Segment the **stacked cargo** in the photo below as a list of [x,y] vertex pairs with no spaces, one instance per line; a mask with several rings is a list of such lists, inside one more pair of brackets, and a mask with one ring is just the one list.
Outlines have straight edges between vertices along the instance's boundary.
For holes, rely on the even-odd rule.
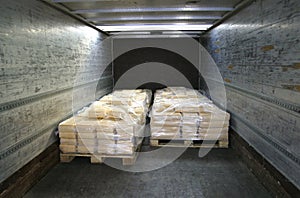
[[112,92],[114,93],[105,96],[98,101],[96,101],[88,108],[83,112],[63,122],[59,126],[60,148],[63,153],[96,154],[99,155],[132,155],[135,151],[136,147],[140,144],[144,135],[144,127],[151,97],[151,92],[147,90],[120,90]]
[[154,101],[151,113],[151,139],[188,140],[222,140],[223,147],[228,146],[228,138],[229,114],[215,106],[208,98],[200,94],[198,91],[181,87],[171,87],[156,91]]

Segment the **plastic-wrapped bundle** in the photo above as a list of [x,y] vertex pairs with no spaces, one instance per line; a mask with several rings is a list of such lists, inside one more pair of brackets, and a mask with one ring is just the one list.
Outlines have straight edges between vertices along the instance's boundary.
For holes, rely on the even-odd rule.
[[200,119],[199,120],[199,115],[196,113],[183,113],[182,116],[182,121],[181,128],[182,134],[187,134],[194,133],[196,134],[198,130]]
[[124,154],[122,155],[132,154],[137,145],[144,136],[144,127],[150,101],[151,97],[151,91],[147,90],[117,90],[110,94],[105,96],[98,101],[95,101],[90,107],[86,108],[77,115],[59,124],[59,135],[61,143],[60,148],[63,153],[94,153],[106,155],[119,154],[117,155]]
[[152,137],[155,137],[156,135],[161,136],[163,136],[167,138],[171,138],[177,134],[178,134],[180,130],[181,118],[181,114],[179,113],[172,113],[168,114],[159,114],[156,116],[151,116],[151,120],[150,125],[151,127]]
[[91,106],[89,110],[89,117],[91,118],[104,119],[119,120],[123,120],[132,121],[137,123],[142,124],[144,123],[146,114],[149,108],[145,105],[147,104],[141,105],[132,105],[128,106],[122,105],[113,105],[104,103],[101,101],[95,101]]
[[152,139],[198,139],[200,140],[206,137],[213,140],[217,139],[221,132],[222,138],[224,133],[228,138],[229,115],[228,113],[220,109],[216,106],[206,97],[200,94],[198,91],[181,87],[171,87],[156,91],[154,101],[151,113],[151,133]]
[[146,114],[147,114],[151,97],[151,93],[147,90],[118,90],[110,94],[93,103],[90,108],[89,116],[90,118],[107,119],[115,119],[128,120],[128,121],[132,120],[140,124],[144,123]]
[[[59,134],[61,143],[60,148],[64,153],[89,153],[108,154],[112,154],[110,153],[101,152],[106,150],[110,150],[109,146],[113,146],[116,154],[120,154],[123,152],[124,155],[128,154],[128,150],[121,150],[126,142],[130,146],[135,148],[137,141],[133,141],[137,138],[143,137],[144,125],[130,126],[126,125],[122,123],[117,124],[115,121],[113,125],[107,125],[100,121],[100,123],[96,121],[91,122],[91,120],[87,121],[81,121],[77,122],[73,127],[71,126],[66,127],[62,125],[62,129]],[[85,147],[87,149],[82,149]]]

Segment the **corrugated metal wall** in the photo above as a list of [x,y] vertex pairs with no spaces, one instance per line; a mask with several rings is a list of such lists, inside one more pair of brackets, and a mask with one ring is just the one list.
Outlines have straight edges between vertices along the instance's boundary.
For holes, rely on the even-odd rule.
[[[0,182],[5,179],[40,153],[56,140],[54,131],[60,121],[71,115],[73,109],[84,106],[94,99],[112,90],[112,72],[110,68],[106,69],[99,81],[98,75],[106,67],[106,63],[111,61],[111,51],[109,42],[104,43],[105,36],[93,29],[52,8],[37,0],[13,0],[2,2],[0,8],[0,98]],[[72,100],[74,96],[79,97],[72,108]]]
[[299,143],[300,139],[300,92],[300,17],[299,13],[300,7],[300,1],[296,0],[258,0],[250,6],[233,17],[229,20],[207,34],[202,38],[203,42],[215,60],[224,79],[226,87],[228,105],[228,109],[232,115],[232,127],[244,138],[272,164],[276,167],[286,176],[292,180],[294,184],[300,187],[300,147]]

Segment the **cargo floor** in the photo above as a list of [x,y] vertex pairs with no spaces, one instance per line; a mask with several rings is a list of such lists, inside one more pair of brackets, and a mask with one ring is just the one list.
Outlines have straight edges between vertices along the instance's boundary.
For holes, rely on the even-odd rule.
[[[182,156],[171,164],[163,168],[149,172],[137,173],[133,173],[121,171],[102,164],[98,165],[90,164],[88,158],[77,158],[68,164],[59,164],[55,167],[36,185],[26,194],[25,198],[38,197],[134,197],[257,197],[271,197],[265,188],[264,188],[232,149],[215,149],[203,158],[197,158],[198,149],[188,149]],[[143,150],[150,149],[146,145]]]

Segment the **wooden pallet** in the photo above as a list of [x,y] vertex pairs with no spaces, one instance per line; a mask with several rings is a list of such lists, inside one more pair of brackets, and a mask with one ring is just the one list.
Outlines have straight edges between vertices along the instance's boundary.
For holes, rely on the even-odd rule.
[[122,164],[125,165],[131,165],[135,164],[137,158],[142,146],[142,139],[137,146],[133,155],[119,155],[101,154],[94,154],[86,153],[88,154],[70,153],[60,153],[60,161],[63,163],[68,163],[72,161],[75,157],[89,157],[92,164],[103,163],[106,158],[117,158],[122,159]]
[[199,148],[228,148],[228,140],[223,140],[209,141],[197,140],[193,140],[175,139],[150,139],[150,144],[151,146],[162,147],[180,147]]

